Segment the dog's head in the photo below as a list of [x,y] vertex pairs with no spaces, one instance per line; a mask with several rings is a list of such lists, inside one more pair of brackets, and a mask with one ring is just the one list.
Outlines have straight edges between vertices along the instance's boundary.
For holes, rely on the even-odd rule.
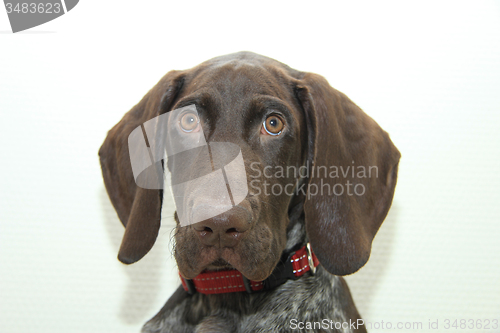
[[[185,195],[177,200],[176,258],[181,275],[188,279],[193,278],[206,269],[235,268],[250,280],[259,281],[269,277],[287,243],[287,230],[292,222],[304,223],[308,239],[322,266],[332,274],[341,275],[353,273],[363,266],[369,258],[372,240],[388,212],[394,192],[400,155],[384,130],[344,95],[331,87],[322,76],[297,71],[272,59],[246,52],[211,59],[190,70],[170,72],[111,130],[99,152],[105,185],[112,202],[126,230],[119,253],[119,259],[125,263],[132,263],[143,257],[153,246],[159,230],[163,191],[138,187],[132,171],[128,142],[130,134],[148,120],[166,114],[170,130],[165,137],[167,148],[173,142],[206,143],[208,156],[202,150],[161,165],[176,179],[192,179],[219,170],[227,186],[210,185],[209,181],[184,186]],[[244,169],[239,178],[231,180],[231,173],[223,167],[235,156],[241,156]],[[244,196],[236,200],[235,185],[245,189]],[[231,197],[230,204],[219,199],[223,192]],[[218,208],[223,213],[203,215]],[[183,223],[178,223],[181,210]],[[171,110],[189,110],[175,113]]]

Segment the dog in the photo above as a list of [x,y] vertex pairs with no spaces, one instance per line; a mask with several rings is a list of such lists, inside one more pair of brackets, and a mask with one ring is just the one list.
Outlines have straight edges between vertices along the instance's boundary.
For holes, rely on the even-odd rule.
[[[172,138],[199,146],[194,154],[185,154],[183,162],[151,160],[156,166],[147,178],[155,180],[155,174],[169,172],[174,185],[182,180],[207,177],[225,170],[225,183],[211,187],[210,181],[201,182],[201,190],[189,185],[189,193],[176,201],[175,257],[182,283],[158,314],[144,325],[142,332],[367,332],[342,276],[358,271],[369,259],[372,241],[390,208],[395,190],[400,154],[387,133],[346,96],[333,88],[322,76],[293,69],[273,59],[249,52],[241,52],[209,60],[191,69],[167,73],[109,132],[99,152],[105,188],[125,230],[118,257],[122,263],[131,264],[141,259],[152,247],[158,235],[164,187],[140,186],[132,161],[142,157],[130,143],[133,132],[148,137],[149,131],[146,122],[164,116],[172,131],[153,142],[151,135],[146,145],[151,152],[155,144],[167,150]],[[243,166],[235,178],[225,169],[238,155]],[[212,157],[223,143],[237,148],[223,156],[220,163]],[[230,205],[217,201],[225,186],[232,196]],[[231,178],[239,179],[238,186],[230,188]],[[210,160],[202,160],[203,151],[211,153]],[[173,115],[175,110],[181,110],[179,118]]]

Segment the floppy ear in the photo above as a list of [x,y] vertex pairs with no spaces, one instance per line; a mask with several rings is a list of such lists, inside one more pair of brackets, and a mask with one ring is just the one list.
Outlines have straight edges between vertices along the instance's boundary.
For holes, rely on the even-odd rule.
[[171,71],[160,80],[155,87],[150,90],[137,105],[132,108],[109,132],[99,152],[101,167],[106,189],[112,203],[122,223],[126,228],[119,252],[118,259],[122,262],[128,264],[138,261],[151,249],[157,237],[160,226],[162,199],[162,190],[140,188],[135,182],[131,163],[129,145],[129,136],[134,130],[140,126],[145,122],[156,117],[160,114],[170,110],[182,86],[184,77],[181,71]]
[[304,206],[307,233],[314,252],[325,269],[336,275],[345,275],[353,273],[362,267],[369,259],[372,241],[391,206],[395,188],[400,154],[385,131],[372,119],[342,93],[332,88],[323,77],[308,72],[299,82],[297,94],[305,111],[308,134],[308,163],[311,168],[308,191]]

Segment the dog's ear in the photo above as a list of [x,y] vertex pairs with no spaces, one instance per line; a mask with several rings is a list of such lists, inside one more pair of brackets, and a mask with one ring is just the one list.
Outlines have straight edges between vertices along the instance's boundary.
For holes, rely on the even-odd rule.
[[[162,199],[162,189],[147,189],[137,186],[133,173],[130,156],[129,135],[137,128],[144,130],[143,123],[156,117],[160,114],[170,110],[182,87],[184,79],[183,71],[172,71],[167,74],[144,96],[142,100],[127,113],[118,124],[111,129],[99,151],[101,167],[105,185],[107,192],[120,220],[126,228],[119,252],[118,259],[122,262],[128,264],[138,261],[151,249],[157,237],[160,226]],[[149,176],[156,174],[150,172]]]
[[400,154],[385,131],[372,119],[342,93],[332,88],[323,77],[312,73],[306,73],[297,85],[297,94],[305,112],[308,136],[308,164],[310,168],[308,190],[304,205],[307,233],[314,252],[325,269],[336,275],[347,275],[355,272],[366,263],[370,255],[372,241],[388,212],[392,202],[396,183]]

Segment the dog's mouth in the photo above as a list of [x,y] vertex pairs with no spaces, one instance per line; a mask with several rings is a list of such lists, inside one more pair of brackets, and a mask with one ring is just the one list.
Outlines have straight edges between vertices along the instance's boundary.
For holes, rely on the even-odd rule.
[[177,241],[175,252],[175,256],[181,276],[186,279],[194,279],[203,272],[212,271],[223,271],[236,270],[249,280],[254,281],[263,281],[271,274],[273,269],[279,261],[280,256],[274,254],[282,252],[286,241],[275,235],[267,224],[254,222],[256,225],[250,230],[245,231],[245,237],[241,237],[234,247],[223,247],[207,244],[201,242],[195,229],[191,227],[186,228],[178,226]]
[[234,267],[229,263],[225,260],[221,258],[219,258],[217,259],[207,266],[205,270],[210,271],[216,271],[223,270],[234,269]]

